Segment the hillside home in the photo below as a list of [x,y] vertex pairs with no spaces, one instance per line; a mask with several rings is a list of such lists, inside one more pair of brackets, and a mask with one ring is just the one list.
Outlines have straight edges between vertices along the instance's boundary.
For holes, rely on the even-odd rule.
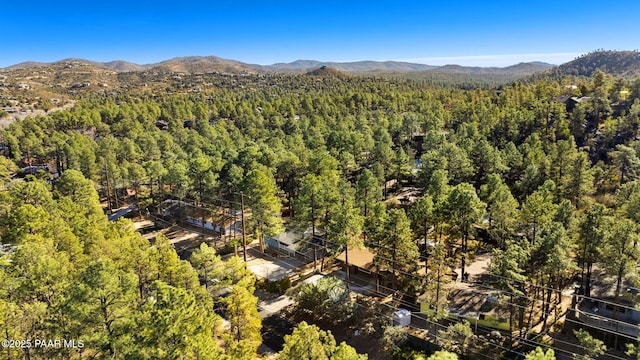
[[265,244],[267,248],[281,255],[289,257],[296,257],[305,259],[307,262],[317,258],[319,249],[318,248],[314,258],[314,251],[313,242],[310,240],[311,236],[311,230],[301,232],[294,230],[287,230],[282,233],[265,239]]
[[[501,299],[499,291],[495,291],[469,286],[463,288],[459,288],[451,291],[447,297],[447,317],[451,319],[463,319],[468,321],[473,328],[479,326],[506,331],[510,330],[510,324],[508,307],[503,304],[505,300]],[[432,294],[424,294],[418,298],[421,314],[430,315],[434,312],[430,299]]]
[[582,322],[595,328],[607,329],[622,334],[637,338],[640,334],[640,310],[636,309],[633,303],[627,299],[623,299],[616,305],[613,297],[589,298],[578,296],[578,301],[574,308],[575,312],[575,317]]
[[571,97],[566,103],[566,108],[568,112],[572,112],[573,110],[578,104],[590,102],[593,99],[590,97]]

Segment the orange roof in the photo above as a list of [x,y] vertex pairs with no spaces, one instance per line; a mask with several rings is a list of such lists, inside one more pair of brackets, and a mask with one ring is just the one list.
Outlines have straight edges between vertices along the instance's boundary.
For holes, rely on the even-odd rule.
[[[375,269],[374,254],[366,248],[350,247],[348,255],[349,265],[353,265],[366,270],[371,271]],[[339,261],[345,263],[345,253],[344,251],[335,258]]]

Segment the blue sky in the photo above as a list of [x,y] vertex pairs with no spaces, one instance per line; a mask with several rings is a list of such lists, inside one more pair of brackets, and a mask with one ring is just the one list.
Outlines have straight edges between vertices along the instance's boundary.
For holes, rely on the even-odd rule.
[[257,64],[268,64],[305,59],[328,61],[395,60],[440,65],[507,66],[523,61],[544,61],[557,64],[571,60],[581,54],[598,49],[633,50],[640,48],[640,2],[636,0],[612,1],[473,1],[320,1],[205,1],[143,2],[114,0],[109,2],[73,1],[20,2],[8,0],[0,6],[0,68],[26,61],[55,61],[72,57],[100,61],[125,60],[142,64],[152,63],[180,56],[211,55]]

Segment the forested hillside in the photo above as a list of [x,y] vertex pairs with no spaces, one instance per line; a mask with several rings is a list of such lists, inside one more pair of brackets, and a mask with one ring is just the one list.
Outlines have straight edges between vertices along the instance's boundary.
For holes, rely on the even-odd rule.
[[[457,266],[464,268],[477,252],[492,252],[490,287],[505,292],[512,333],[522,337],[529,324],[538,322],[541,333],[551,328],[550,307],[562,303],[562,290],[579,283],[589,297],[594,273],[610,282],[617,307],[623,297],[625,282],[636,279],[640,217],[640,137],[640,79],[616,78],[598,70],[590,78],[563,78],[504,86],[497,90],[443,88],[421,82],[326,75],[326,71],[309,75],[252,76],[200,75],[211,86],[196,93],[183,84],[152,92],[141,88],[127,93],[89,92],[78,95],[75,107],[18,122],[1,131],[0,181],[0,235],[3,243],[12,244],[11,254],[0,259],[0,332],[9,338],[72,338],[84,340],[84,349],[1,349],[6,358],[108,358],[165,359],[254,358],[261,339],[254,292],[255,280],[238,257],[223,267],[214,251],[205,246],[183,261],[162,235],[151,244],[134,231],[129,220],[108,222],[100,203],[110,189],[134,189],[140,209],[152,208],[163,195],[190,198],[201,204],[213,199],[237,200],[241,191],[252,210],[246,233],[260,240],[290,227],[322,229],[335,248],[325,251],[330,259],[350,244],[371,250],[378,270],[391,274],[389,286],[415,304],[418,296],[426,293],[438,319],[446,303],[444,275]],[[231,290],[227,302],[229,330],[222,330],[222,320],[212,309],[223,287]],[[17,169],[35,165],[48,166],[56,176],[40,172],[21,181],[13,177]],[[416,202],[391,201],[393,193],[408,185],[417,188]],[[508,356],[511,345],[530,351],[514,338],[504,337],[497,353]],[[434,242],[429,254],[418,246],[423,238]]]
[[640,74],[640,53],[637,51],[623,51],[597,50],[581,56],[571,61],[548,70],[531,76],[532,78],[537,79],[546,76],[552,76],[558,78],[565,76],[584,76],[589,77],[599,70],[615,76],[624,77],[629,79]]

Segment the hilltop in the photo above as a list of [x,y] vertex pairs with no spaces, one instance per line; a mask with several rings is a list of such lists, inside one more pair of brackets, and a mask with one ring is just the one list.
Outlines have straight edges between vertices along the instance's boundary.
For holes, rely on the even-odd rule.
[[160,68],[175,72],[194,73],[219,72],[226,73],[257,73],[261,70],[259,65],[253,65],[233,60],[225,59],[213,56],[192,56],[188,57],[181,57],[175,58],[155,64],[146,65],[147,69]]
[[321,66],[321,67],[313,70],[306,73],[306,75],[312,76],[327,77],[334,77],[343,78],[353,76],[348,73],[337,69],[326,66]]
[[636,51],[611,51],[599,50],[581,56],[569,62],[565,63],[541,73],[535,75],[534,79],[544,76],[550,76],[556,78],[564,76],[584,76],[589,77],[597,70],[616,76],[630,78],[640,74],[640,52]]

